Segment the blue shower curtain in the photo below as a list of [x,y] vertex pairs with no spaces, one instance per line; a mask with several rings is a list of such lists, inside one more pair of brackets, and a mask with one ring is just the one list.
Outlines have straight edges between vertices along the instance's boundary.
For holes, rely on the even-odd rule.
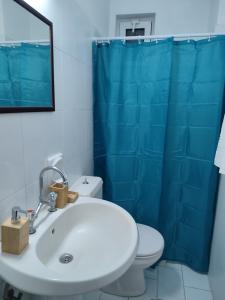
[[93,45],[94,73],[94,92],[95,96],[94,113],[94,155],[95,175],[101,176],[104,181],[104,198],[121,206],[130,212],[137,222],[152,226],[161,232],[165,240],[164,258],[183,263],[200,272],[207,272],[208,268],[218,180],[218,172],[213,163],[223,112],[225,73],[225,37],[219,37],[208,40],[178,42],[171,39],[152,42],[115,42]]
[[51,83],[50,56],[51,54],[49,45],[35,45],[24,43],[17,46],[1,46],[0,49],[0,106],[10,107],[13,106],[21,107],[28,106],[36,107],[51,106]]

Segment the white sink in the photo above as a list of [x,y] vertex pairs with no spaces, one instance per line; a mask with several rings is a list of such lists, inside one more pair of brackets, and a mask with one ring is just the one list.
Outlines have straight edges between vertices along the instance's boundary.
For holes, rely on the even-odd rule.
[[[2,253],[0,253],[0,268],[1,276],[7,281],[18,288],[29,293],[41,295],[58,296],[81,294],[101,288],[120,277],[130,266],[135,258],[138,238],[137,227],[133,219],[125,210],[114,204],[103,200],[83,197],[75,204],[70,204],[64,209],[50,214],[46,217],[47,211],[42,212],[40,219],[44,218],[38,227],[36,233],[30,237],[30,242],[28,248],[19,256]],[[73,260],[69,264],[64,264],[59,261],[59,257],[64,253],[68,253],[73,256]]]

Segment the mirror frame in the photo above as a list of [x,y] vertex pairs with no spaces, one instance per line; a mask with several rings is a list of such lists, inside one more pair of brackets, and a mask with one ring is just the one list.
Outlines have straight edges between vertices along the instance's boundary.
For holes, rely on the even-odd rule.
[[49,26],[50,40],[51,61],[50,59],[51,67],[51,81],[52,101],[52,105],[49,107],[0,107],[0,113],[8,113],[29,112],[38,112],[51,111],[55,111],[55,98],[54,77],[54,61],[53,40],[53,23],[48,19],[41,14],[23,0],[12,0],[22,7],[35,16],[47,25]]

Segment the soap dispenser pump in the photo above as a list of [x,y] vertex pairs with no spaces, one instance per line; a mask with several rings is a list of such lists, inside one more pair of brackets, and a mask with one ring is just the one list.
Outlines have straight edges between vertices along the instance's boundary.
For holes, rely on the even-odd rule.
[[12,212],[11,221],[12,224],[16,224],[20,223],[20,218],[21,220],[19,213],[22,213],[26,215],[27,217],[27,211],[23,210],[18,206],[16,206],[12,208]]

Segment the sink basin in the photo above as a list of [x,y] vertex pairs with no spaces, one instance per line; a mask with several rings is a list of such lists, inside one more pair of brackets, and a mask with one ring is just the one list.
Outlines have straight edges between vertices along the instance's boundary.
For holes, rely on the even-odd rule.
[[92,291],[101,288],[117,279],[131,266],[136,254],[138,236],[136,224],[133,219],[125,210],[110,202],[98,199],[82,197],[74,204],[70,204],[64,209],[51,214],[45,210],[39,218],[44,220],[39,224],[36,234],[30,237],[29,245],[21,255],[17,256],[9,254],[0,253],[0,264],[1,276],[7,281],[21,290],[34,294],[52,296],[62,296],[80,294]]

